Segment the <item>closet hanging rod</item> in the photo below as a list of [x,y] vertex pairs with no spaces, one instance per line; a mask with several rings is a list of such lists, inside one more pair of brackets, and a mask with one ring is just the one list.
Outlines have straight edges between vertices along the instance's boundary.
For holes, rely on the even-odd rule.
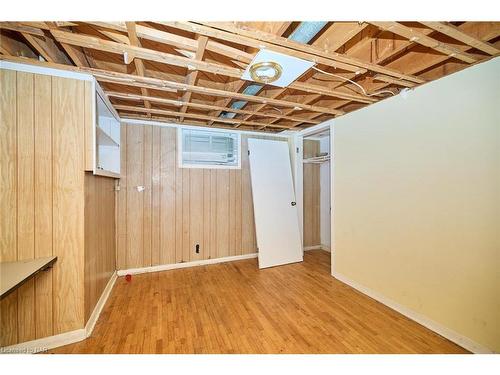
[[304,159],[303,158],[303,163],[311,163],[318,164],[329,161],[330,159],[330,155],[326,155],[322,156],[312,157]]

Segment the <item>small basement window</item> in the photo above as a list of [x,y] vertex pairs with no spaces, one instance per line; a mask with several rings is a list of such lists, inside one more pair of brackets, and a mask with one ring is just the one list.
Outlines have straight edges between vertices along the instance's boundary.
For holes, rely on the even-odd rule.
[[241,140],[240,133],[215,130],[207,130],[187,128],[179,128],[178,133],[179,167],[184,168],[217,168],[240,169],[241,165],[240,151],[241,149]]

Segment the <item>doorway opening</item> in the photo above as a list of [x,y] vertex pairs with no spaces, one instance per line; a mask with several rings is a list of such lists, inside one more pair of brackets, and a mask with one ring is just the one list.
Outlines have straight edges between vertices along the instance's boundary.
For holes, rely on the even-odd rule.
[[302,243],[304,252],[312,250],[319,251],[327,251],[331,256],[332,248],[332,192],[331,183],[332,165],[331,126],[327,125],[304,132],[297,137],[297,165],[296,176],[297,198],[299,202],[299,221],[301,228]]

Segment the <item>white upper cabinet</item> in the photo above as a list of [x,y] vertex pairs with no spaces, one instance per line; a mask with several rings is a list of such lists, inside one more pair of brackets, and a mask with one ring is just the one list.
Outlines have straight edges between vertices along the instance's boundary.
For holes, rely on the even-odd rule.
[[117,114],[102,92],[97,83],[96,86],[96,106],[95,147],[95,159],[94,174],[103,175],[114,177],[119,177],[120,171],[120,122]]

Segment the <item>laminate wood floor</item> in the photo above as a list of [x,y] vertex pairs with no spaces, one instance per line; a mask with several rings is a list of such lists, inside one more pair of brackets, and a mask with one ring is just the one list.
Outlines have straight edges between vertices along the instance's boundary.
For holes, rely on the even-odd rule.
[[82,342],[55,349],[51,353],[468,353],[464,349],[335,279],[330,274],[330,254],[321,250],[305,252],[304,262],[259,271],[256,259],[191,268],[136,275],[128,283],[123,276],[118,279],[91,337]]

